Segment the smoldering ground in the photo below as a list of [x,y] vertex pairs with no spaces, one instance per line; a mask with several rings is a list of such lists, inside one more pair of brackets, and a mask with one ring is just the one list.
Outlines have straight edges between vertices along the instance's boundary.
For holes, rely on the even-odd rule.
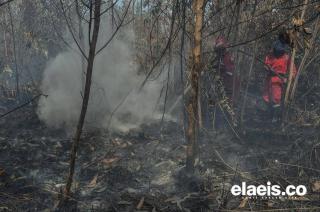
[[[147,83],[140,91],[139,87],[146,75],[137,75],[138,67],[133,61],[134,50],[132,46],[135,38],[133,30],[128,26],[121,29],[108,46],[100,53],[96,57],[94,67],[90,99],[86,120],[86,126],[99,127],[110,127],[111,129],[126,130],[152,120],[161,114],[161,101],[159,101],[159,96],[167,78],[165,73],[160,75],[158,79]],[[70,49],[59,54],[49,62],[44,72],[41,87],[41,91],[49,97],[43,98],[39,100],[38,114],[41,120],[51,127],[64,127],[68,128],[74,126],[78,118],[81,108],[84,77],[81,55],[79,51],[74,51],[77,45],[73,44],[74,50]],[[104,20],[99,36],[97,49],[100,49],[111,36],[114,31],[109,25],[110,21]]]

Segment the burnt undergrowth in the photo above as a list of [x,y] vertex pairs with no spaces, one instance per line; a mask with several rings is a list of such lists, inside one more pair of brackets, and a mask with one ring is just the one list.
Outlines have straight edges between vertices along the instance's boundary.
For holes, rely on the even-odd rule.
[[[228,128],[215,131],[202,130],[200,138],[200,161],[197,174],[188,177],[184,172],[186,144],[184,140],[182,127],[174,122],[164,122],[162,127],[157,121],[123,133],[100,130],[86,130],[82,138],[76,168],[76,174],[71,205],[64,210],[69,211],[188,211],[271,210],[291,208],[308,208],[305,210],[319,210],[319,183],[320,169],[318,132],[314,129],[295,126],[283,131],[271,126],[266,131],[253,126],[248,127],[243,135],[239,129],[240,140]],[[70,136],[62,130],[49,129],[39,121],[33,107],[30,106],[0,120],[0,153],[1,157],[0,188],[0,211],[52,211],[65,184],[68,167],[71,140]],[[267,180],[282,186],[290,184],[307,186],[309,195],[292,200],[284,199],[253,199],[255,200],[231,196],[230,191],[231,186],[243,182],[254,184],[266,184]]]

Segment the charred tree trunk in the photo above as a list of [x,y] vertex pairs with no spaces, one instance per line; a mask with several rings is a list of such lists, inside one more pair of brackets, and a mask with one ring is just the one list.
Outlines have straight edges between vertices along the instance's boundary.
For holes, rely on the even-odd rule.
[[204,0],[195,0],[193,3],[193,11],[195,16],[194,39],[194,46],[192,50],[192,60],[190,78],[191,90],[187,105],[187,114],[188,126],[186,132],[187,142],[188,142],[187,146],[187,150],[186,169],[188,173],[193,173],[195,167],[198,160],[198,146],[197,137],[199,125],[198,114],[198,107],[199,83],[201,67],[201,51],[202,31],[204,8]]
[[90,95],[91,83],[94,61],[96,53],[96,46],[98,38],[100,23],[101,0],[95,0],[93,9],[94,17],[91,21],[94,21],[92,39],[90,38],[88,62],[86,73],[86,77],[84,93],[81,111],[73,141],[70,158],[70,162],[69,173],[65,190],[65,196],[67,199],[70,195],[70,192],[74,174],[76,157],[82,131],[84,123],[88,105]]

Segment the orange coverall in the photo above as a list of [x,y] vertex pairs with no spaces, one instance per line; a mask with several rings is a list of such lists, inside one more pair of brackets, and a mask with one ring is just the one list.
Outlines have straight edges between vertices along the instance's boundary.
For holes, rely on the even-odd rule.
[[[263,94],[263,98],[265,102],[270,103],[274,105],[279,105],[281,104],[281,100],[282,94],[286,79],[282,79],[278,76],[270,72],[266,79]],[[284,76],[288,74],[289,74],[288,71],[290,67],[290,58],[288,54],[284,54],[278,58],[273,55],[274,54],[270,54],[266,57],[265,61],[265,65],[269,67],[275,72],[280,75]],[[293,77],[295,77],[297,72],[296,67],[294,64],[293,73]],[[270,101],[271,98],[271,103]]]

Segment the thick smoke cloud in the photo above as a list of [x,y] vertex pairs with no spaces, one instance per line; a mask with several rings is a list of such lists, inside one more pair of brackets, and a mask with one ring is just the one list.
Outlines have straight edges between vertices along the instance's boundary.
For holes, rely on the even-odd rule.
[[[159,116],[159,105],[157,106],[158,99],[163,86],[162,77],[160,79],[147,84],[140,92],[138,88],[145,76],[137,74],[137,68],[133,61],[133,56],[134,52],[132,46],[134,35],[133,31],[129,29],[122,29],[121,36],[116,36],[107,48],[97,55],[94,66],[91,94],[86,121],[86,126],[110,128],[120,130],[127,130],[149,120]],[[83,85],[82,61],[79,53],[72,50],[61,53],[49,62],[44,72],[41,89],[43,93],[49,97],[40,99],[39,103],[38,112],[39,117],[48,125],[54,127],[74,127],[78,118],[81,106]],[[98,48],[102,46],[104,42],[110,38],[112,30],[107,26],[102,26],[102,31],[99,36]],[[120,106],[112,116],[112,121],[110,122],[111,115],[120,104]],[[110,23],[108,20],[102,23]]]

